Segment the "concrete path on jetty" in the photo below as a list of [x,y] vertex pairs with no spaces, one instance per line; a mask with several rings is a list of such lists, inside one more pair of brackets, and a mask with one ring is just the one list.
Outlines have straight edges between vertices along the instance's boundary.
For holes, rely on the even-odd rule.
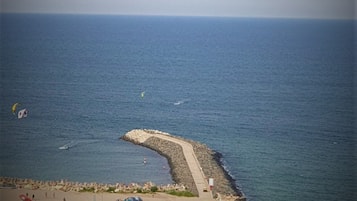
[[185,141],[171,136],[170,134],[159,131],[155,132],[147,132],[144,130],[133,130],[124,135],[128,138],[137,143],[144,143],[148,138],[153,137],[161,138],[161,139],[175,143],[181,146],[186,160],[193,178],[197,189],[199,194],[199,198],[203,200],[214,200],[211,191],[209,191],[208,181],[204,174],[191,144]]

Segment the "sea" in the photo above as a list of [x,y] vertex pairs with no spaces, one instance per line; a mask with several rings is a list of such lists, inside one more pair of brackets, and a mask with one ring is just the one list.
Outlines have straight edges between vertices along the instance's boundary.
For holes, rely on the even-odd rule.
[[[107,183],[143,183],[151,181],[158,185],[173,183],[167,160],[155,151],[118,139],[132,129],[155,129],[203,143],[212,149],[222,154],[224,167],[234,179],[249,201],[297,201],[304,200],[319,201],[356,201],[356,186],[355,77],[355,20],[203,17],[37,14],[1,14],[0,71],[1,75],[0,122],[0,176],[54,181],[63,179],[69,181]],[[19,120],[16,113],[22,109],[27,109],[29,115]],[[11,109],[14,103],[19,103],[14,114]],[[58,149],[66,144],[70,149]]]

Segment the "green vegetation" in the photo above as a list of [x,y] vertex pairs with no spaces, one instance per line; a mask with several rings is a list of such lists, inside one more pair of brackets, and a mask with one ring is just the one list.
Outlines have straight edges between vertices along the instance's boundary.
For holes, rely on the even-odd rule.
[[158,191],[158,187],[156,186],[152,186],[150,190],[152,191],[150,192],[157,192]]
[[84,188],[79,191],[80,192],[94,192],[95,190],[95,188],[93,187],[89,187],[91,188]]
[[171,195],[183,197],[194,197],[196,196],[192,193],[188,191],[181,191],[169,190],[171,191],[167,191],[165,192]]
[[[134,193],[132,192],[137,193],[144,194],[151,193],[162,192],[157,186],[151,186],[150,189],[146,189],[140,188],[133,189],[129,191],[123,191],[121,190],[116,192],[119,193],[129,193],[127,192]],[[197,196],[188,191],[169,190],[168,191],[164,191],[165,193],[176,196],[185,197],[193,197]],[[84,187],[78,192],[92,192],[92,193],[96,192],[96,188],[94,187]],[[116,191],[116,188],[112,186],[113,187],[109,187],[105,189],[107,190],[101,189],[99,189],[98,192],[102,192],[113,193]]]
[[[144,194],[149,193],[155,193],[159,190],[157,186],[153,186],[149,189],[137,188],[134,190],[129,191],[132,193],[134,193],[132,192]],[[85,187],[78,191],[81,192],[95,192],[95,187]],[[114,193],[116,189],[115,187],[108,187],[108,189],[106,190],[100,190],[98,191],[103,192]],[[123,191],[121,190],[117,192],[120,193],[124,193],[128,191]]]
[[111,193],[115,191],[115,187],[109,187],[108,190],[105,191]]

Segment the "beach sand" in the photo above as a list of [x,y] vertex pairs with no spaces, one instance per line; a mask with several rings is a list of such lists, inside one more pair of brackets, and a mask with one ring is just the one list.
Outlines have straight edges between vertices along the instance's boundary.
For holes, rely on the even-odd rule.
[[[22,200],[18,197],[22,194],[26,195],[34,201],[95,201],[115,201],[120,199],[121,201],[128,197],[135,196],[139,196],[145,201],[153,201],[157,200],[168,201],[205,201],[197,197],[193,197],[191,198],[187,197],[183,197],[173,196],[165,193],[143,194],[106,193],[100,193],[78,192],[65,192],[57,190],[43,190],[37,189],[39,190],[19,189],[0,189],[0,201],[20,201]],[[31,197],[34,196],[34,199]]]

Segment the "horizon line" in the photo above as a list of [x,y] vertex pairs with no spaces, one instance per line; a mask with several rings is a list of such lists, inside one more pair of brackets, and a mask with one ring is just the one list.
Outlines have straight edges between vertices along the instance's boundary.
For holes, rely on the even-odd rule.
[[232,18],[255,19],[289,19],[296,20],[300,19],[305,20],[349,20],[353,21],[357,20],[357,18],[350,18],[340,17],[336,18],[332,17],[313,17],[305,16],[307,17],[301,16],[256,16],[234,15],[202,15],[170,14],[157,14],[143,13],[145,14],[139,13],[93,13],[81,12],[77,13],[73,12],[28,12],[0,11],[0,14],[5,14],[22,15],[20,14],[29,15],[80,15],[85,16],[83,15],[94,16],[127,16],[158,17],[182,17],[215,18]]

